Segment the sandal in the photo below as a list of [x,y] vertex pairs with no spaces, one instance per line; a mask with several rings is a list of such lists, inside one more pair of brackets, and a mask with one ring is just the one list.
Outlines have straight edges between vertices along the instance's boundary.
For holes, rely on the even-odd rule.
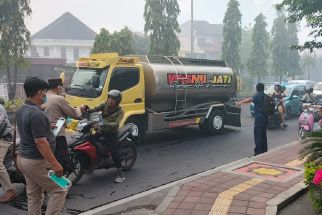
[[10,191],[8,191],[3,195],[0,197],[0,203],[6,203],[11,201],[16,198],[17,195],[16,194],[14,191],[8,190]]

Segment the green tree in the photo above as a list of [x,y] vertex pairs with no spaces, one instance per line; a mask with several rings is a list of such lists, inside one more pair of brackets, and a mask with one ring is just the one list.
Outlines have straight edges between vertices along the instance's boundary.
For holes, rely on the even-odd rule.
[[135,54],[140,55],[147,55],[149,50],[149,37],[145,36],[141,36],[137,34],[134,34],[134,48]]
[[298,50],[291,49],[291,46],[296,45],[298,45],[299,41],[298,37],[298,33],[297,24],[295,23],[288,23],[287,26],[288,34],[288,38],[290,49],[289,47],[288,54],[289,72],[289,74],[293,80],[295,79],[295,75],[299,75],[303,73],[302,72],[300,64],[300,56]]
[[108,30],[104,28],[103,28],[99,31],[101,32],[97,35],[96,35],[92,51],[92,53],[104,53],[111,52],[111,36]]
[[104,28],[101,29],[100,34],[97,35],[95,39],[93,48],[92,53],[99,53],[116,52],[120,55],[123,55],[134,54],[134,45],[133,36],[132,32],[127,28],[129,27],[125,27],[119,32],[116,31],[112,34],[110,34],[108,30]]
[[228,6],[223,22],[224,26],[223,27],[223,34],[224,40],[222,46],[222,59],[226,61],[229,67],[230,66],[233,70],[237,71],[239,70],[241,66],[239,52],[239,47],[241,43],[241,13],[238,7],[239,7],[239,2],[235,0],[230,0],[228,4]]
[[302,57],[302,66],[304,70],[305,70],[307,75],[307,79],[310,80],[311,78],[311,73],[313,70],[316,64],[316,60],[315,56],[314,56],[307,54]]
[[298,22],[305,19],[308,27],[313,28],[309,35],[313,36],[313,40],[308,41],[303,44],[305,45],[299,46],[294,47],[302,50],[305,49],[310,49],[312,52],[314,48],[322,48],[322,42],[318,39],[322,37],[322,17],[321,13],[322,9],[322,0],[283,0],[282,3],[276,5],[277,9],[285,8],[288,13],[288,19],[290,23]]
[[252,36],[253,45],[251,55],[249,59],[248,64],[249,70],[251,74],[257,77],[257,81],[260,82],[262,77],[266,75],[267,73],[267,61],[269,54],[269,35],[266,29],[267,24],[265,20],[266,18],[261,12],[255,19],[255,23]]
[[114,32],[111,38],[111,49],[113,52],[117,52],[121,55],[123,56],[124,55],[134,54],[134,41],[132,32],[127,28],[129,27],[125,27],[119,32]]
[[[24,66],[26,63],[23,56],[29,47],[30,41],[30,33],[26,26],[25,22],[25,18],[31,15],[30,3],[29,0],[2,0],[0,3],[0,66],[5,68],[7,75],[8,89],[9,99],[14,99],[16,92],[16,88],[18,68]],[[13,65],[13,75],[11,71]]]
[[144,30],[145,34],[150,35],[149,54],[156,55],[164,55],[168,56],[172,55],[177,56],[180,48],[180,43],[177,37],[176,33],[180,33],[180,28],[177,19],[180,12],[179,6],[177,0],[146,0],[144,12],[145,24]]
[[286,19],[285,15],[281,12],[278,12],[278,16],[274,21],[274,23],[272,29],[272,33],[273,39],[272,44],[273,70],[273,74],[277,75],[279,77],[279,81],[282,82],[283,78],[283,77],[287,76],[288,72],[288,61],[287,59],[289,47],[288,36],[286,25]]

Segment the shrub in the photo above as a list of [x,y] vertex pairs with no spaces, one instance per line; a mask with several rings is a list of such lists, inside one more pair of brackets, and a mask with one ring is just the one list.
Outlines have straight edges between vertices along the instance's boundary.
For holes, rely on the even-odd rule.
[[7,111],[13,111],[13,112],[17,110],[24,102],[24,100],[20,98],[16,98],[13,100],[9,100],[5,101],[5,105],[4,106]]

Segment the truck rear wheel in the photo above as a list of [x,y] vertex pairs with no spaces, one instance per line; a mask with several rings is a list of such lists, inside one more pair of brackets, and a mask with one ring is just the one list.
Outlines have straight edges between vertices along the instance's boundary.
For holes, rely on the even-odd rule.
[[208,130],[210,135],[213,135],[222,133],[224,129],[224,115],[222,111],[220,110],[213,110],[208,119],[207,120]]
[[125,124],[132,123],[134,126],[134,131],[132,132],[136,133],[137,137],[135,140],[135,142],[139,144],[142,143],[143,143],[146,132],[144,124],[141,119],[132,117],[128,119]]

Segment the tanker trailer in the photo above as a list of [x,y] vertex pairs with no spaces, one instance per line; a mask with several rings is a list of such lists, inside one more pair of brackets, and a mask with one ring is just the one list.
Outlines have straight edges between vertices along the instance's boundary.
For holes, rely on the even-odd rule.
[[146,133],[165,129],[181,127],[198,124],[203,133],[212,135],[223,132],[224,125],[236,126],[240,128],[240,108],[238,108],[229,100],[235,95],[237,88],[237,82],[235,73],[222,61],[170,57],[162,56],[132,56],[120,57],[115,53],[108,54],[94,54],[87,58],[80,58],[77,63],[77,69],[73,76],[66,98],[69,102],[75,106],[86,104],[92,107],[106,101],[108,91],[112,89],[117,89],[122,91],[123,98],[121,104],[125,114],[120,126],[122,126],[127,123],[132,123],[136,125],[135,133],[139,136],[139,141],[142,141]]

